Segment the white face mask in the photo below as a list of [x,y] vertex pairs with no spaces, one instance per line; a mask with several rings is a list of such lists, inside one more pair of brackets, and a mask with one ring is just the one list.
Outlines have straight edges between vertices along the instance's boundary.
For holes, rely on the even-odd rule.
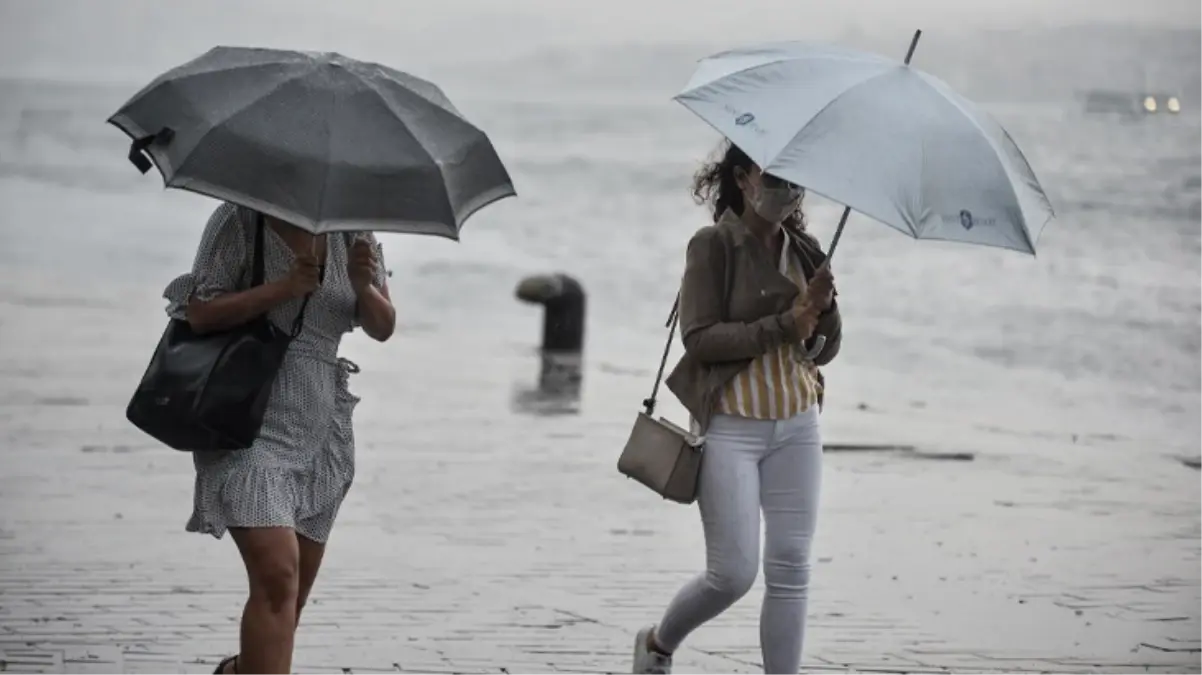
[[801,188],[787,183],[776,186],[765,186],[761,180],[754,183],[754,192],[749,201],[755,213],[769,222],[778,223],[782,221],[790,214],[797,209],[802,198],[803,192]]

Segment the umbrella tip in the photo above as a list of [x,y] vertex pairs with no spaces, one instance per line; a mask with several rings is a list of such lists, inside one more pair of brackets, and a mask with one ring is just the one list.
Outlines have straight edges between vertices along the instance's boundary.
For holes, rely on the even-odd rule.
[[905,65],[909,65],[913,56],[922,33],[922,29],[916,29],[904,61]]

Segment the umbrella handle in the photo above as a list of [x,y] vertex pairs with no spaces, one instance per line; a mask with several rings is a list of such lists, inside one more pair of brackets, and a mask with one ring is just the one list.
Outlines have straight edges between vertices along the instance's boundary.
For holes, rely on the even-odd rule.
[[813,361],[821,354],[826,342],[826,336],[820,334],[815,337],[815,343],[813,348],[808,350],[805,355],[808,360]]

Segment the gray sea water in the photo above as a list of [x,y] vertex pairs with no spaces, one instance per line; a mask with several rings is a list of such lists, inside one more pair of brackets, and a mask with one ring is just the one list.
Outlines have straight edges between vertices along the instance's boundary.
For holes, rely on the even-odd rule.
[[[829,418],[836,440],[896,439],[969,445],[980,435],[1013,434],[1017,452],[1025,436],[1117,444],[1151,454],[1197,455],[1199,447],[1200,216],[1199,33],[1195,28],[1055,28],[932,32],[923,40],[916,63],[979,100],[1014,135],[1047,189],[1060,218],[1045,230],[1038,257],[945,244],[914,242],[863,217],[852,217],[836,266],[847,333],[841,359],[829,369]],[[546,22],[516,26],[500,21],[488,46],[435,58],[429,37],[419,50],[388,42],[387,29],[357,15],[356,39],[325,40],[350,55],[377,59],[439,82],[463,112],[491,134],[521,194],[481,213],[467,223],[462,243],[390,235],[383,238],[401,323],[399,341],[380,347],[353,336],[345,349],[368,366],[387,363],[403,396],[436,384],[442,375],[405,362],[407,340],[463,350],[461,378],[533,375],[539,314],[513,300],[513,288],[524,275],[560,270],[578,277],[590,293],[582,416],[625,425],[651,382],[688,237],[708,219],[688,194],[690,176],[718,140],[704,124],[670,101],[699,56],[748,40],[746,21],[735,38],[694,29],[659,40],[616,24],[597,25],[611,39],[571,42]],[[127,161],[125,138],[103,120],[153,74],[195,54],[161,38],[149,38],[149,47],[104,54],[9,62],[0,92],[0,348],[6,351],[7,308],[58,302],[64,331],[77,331],[81,345],[109,332],[111,349],[133,364],[151,353],[162,319],[160,292],[169,279],[188,268],[211,199],[163,189],[156,176],[140,176]],[[1131,118],[1085,115],[1079,94],[1094,87],[1135,91],[1149,83],[1179,93],[1184,112]],[[800,32],[799,38],[843,40],[868,49],[903,51],[910,27],[886,39],[877,23],[872,31]],[[262,42],[281,47],[345,28],[345,23],[316,28],[293,17]],[[209,22],[189,36],[186,24],[171,28],[184,44],[255,42],[247,29],[222,35]],[[838,207],[813,197],[808,204],[811,227],[824,242],[833,234]],[[106,326],[74,326],[71,306],[107,307]],[[108,373],[132,388],[141,374],[136,366]],[[73,41],[94,37],[76,20],[62,29]],[[23,390],[9,387],[0,398],[19,399]],[[578,20],[571,35],[588,34]],[[32,33],[49,35],[45,20]]]

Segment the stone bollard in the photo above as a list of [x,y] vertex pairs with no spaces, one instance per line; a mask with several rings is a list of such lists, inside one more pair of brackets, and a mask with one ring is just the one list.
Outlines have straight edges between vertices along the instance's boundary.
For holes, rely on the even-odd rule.
[[565,274],[536,275],[524,278],[515,289],[515,296],[523,302],[542,305],[544,309],[542,336],[540,347],[541,362],[537,389],[533,391],[519,391],[514,404],[522,412],[537,414],[572,414],[577,412],[582,382],[582,357],[585,328],[586,295],[580,282]]
[[518,299],[531,304],[540,304],[545,306],[541,349],[548,352],[560,352],[581,353],[583,349],[585,320],[586,297],[581,284],[566,274],[559,273],[548,275],[536,275],[525,278],[517,286],[515,294]]

